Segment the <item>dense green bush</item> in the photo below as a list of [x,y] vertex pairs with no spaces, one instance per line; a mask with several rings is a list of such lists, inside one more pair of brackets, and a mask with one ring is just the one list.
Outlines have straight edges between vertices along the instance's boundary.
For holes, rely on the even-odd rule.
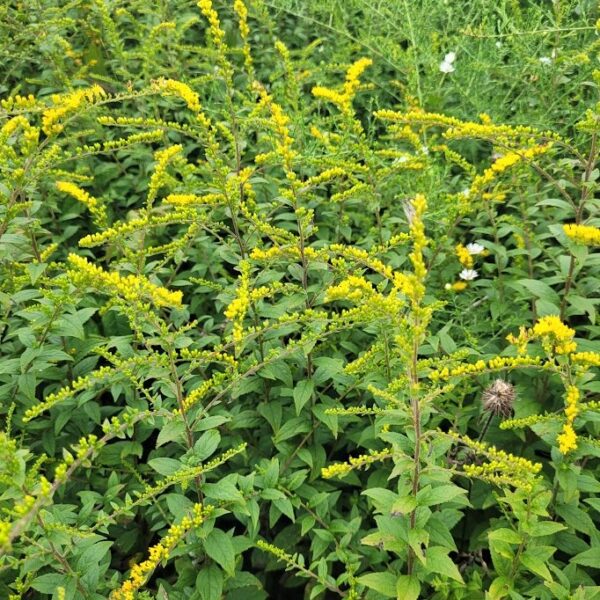
[[0,598],[92,599],[346,598],[596,598],[600,571],[599,390],[600,345],[597,319],[600,231],[597,210],[599,104],[597,7],[591,2],[473,2],[464,10],[438,2],[226,2],[167,0],[159,2],[8,2],[1,7],[0,210],[0,413],[6,421],[0,436]]

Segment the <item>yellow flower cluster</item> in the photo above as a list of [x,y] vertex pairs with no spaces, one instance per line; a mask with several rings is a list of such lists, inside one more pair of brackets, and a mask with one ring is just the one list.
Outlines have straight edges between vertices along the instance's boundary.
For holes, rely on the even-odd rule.
[[349,300],[353,302],[358,302],[366,297],[372,296],[375,292],[372,284],[363,277],[351,275],[339,284],[328,288],[325,297],[325,301],[329,302],[337,300]]
[[456,281],[451,284],[449,283],[445,285],[446,289],[451,291],[458,292],[464,291],[468,286],[468,283],[465,281]]
[[312,187],[316,186],[320,184],[325,183],[337,178],[342,178],[347,176],[346,170],[340,167],[333,167],[323,171],[318,175],[311,177],[306,180],[306,185]]
[[216,386],[228,376],[228,372],[217,372],[205,381],[198,387],[191,391],[183,401],[181,411],[184,413],[188,411],[205,397],[208,392]]
[[87,103],[91,104],[107,97],[107,95],[103,88],[98,85],[95,85],[89,88],[80,89],[65,95],[56,95],[52,96],[53,107],[47,108],[42,115],[42,128],[45,134],[48,135],[59,133],[63,130],[64,126],[60,121]]
[[10,96],[0,101],[0,105],[8,112],[16,109],[20,109],[22,110],[34,108],[36,104],[36,99],[31,93],[27,96],[22,96],[17,94],[14,96]]
[[115,223],[112,227],[106,228],[99,232],[85,236],[79,240],[79,246],[89,248],[103,244],[118,238],[122,238],[127,234],[173,223],[187,222],[191,217],[189,209],[182,208],[175,211],[160,215],[150,216],[144,211],[142,218],[132,219],[128,221]]
[[532,426],[539,423],[560,418],[555,414],[543,414],[541,415],[537,414],[526,417],[504,420],[499,424],[499,428],[503,430],[512,429],[521,429]]
[[64,181],[56,181],[56,188],[60,191],[68,194],[86,206],[93,216],[95,221],[99,226],[103,226],[106,222],[106,209],[97,199],[89,194],[89,193],[73,183]]
[[592,352],[580,352],[578,353],[574,353],[570,355],[570,359],[574,364],[578,364],[586,366],[591,366],[600,367],[600,353]]
[[163,287],[155,285],[143,276],[129,275],[123,276],[115,272],[107,272],[97,266],[91,264],[86,258],[70,253],[68,259],[73,268],[68,274],[75,285],[82,284],[91,284],[107,291],[121,296],[127,301],[136,303],[141,302],[143,297],[147,297],[152,303],[159,307],[180,307],[182,300],[182,291],[171,291]]
[[185,466],[161,480],[154,485],[146,485],[142,493],[140,491],[134,500],[129,496],[126,497],[124,509],[130,509],[133,505],[142,503],[146,500],[154,497],[163,492],[169,487],[176,484],[182,485],[184,489],[186,484],[197,477],[212,470],[225,463],[235,456],[245,451],[247,447],[247,443],[242,443],[237,446],[230,449],[211,460],[202,464],[193,466]]
[[250,264],[247,260],[240,263],[241,273],[239,280],[239,284],[236,292],[236,296],[228,306],[224,312],[225,317],[233,321],[233,332],[232,334],[233,340],[237,345],[243,338],[243,321],[251,303],[250,286]]
[[414,212],[414,216],[410,225],[410,232],[413,242],[413,251],[408,255],[413,267],[414,274],[421,284],[419,287],[414,289],[412,293],[407,294],[414,302],[423,297],[425,290],[421,282],[423,282],[427,273],[425,263],[423,257],[423,251],[428,243],[425,233],[423,219],[427,206],[426,197],[419,193],[413,200],[412,205]]
[[576,386],[570,385],[566,389],[565,406],[565,412],[566,422],[563,426],[562,432],[557,438],[558,445],[561,452],[565,454],[577,448],[577,436],[574,430],[573,425],[575,419],[580,411],[579,403],[580,393]]
[[134,600],[136,592],[144,585],[148,578],[160,563],[168,559],[173,550],[191,529],[200,527],[212,512],[212,507],[205,508],[200,504],[195,504],[191,515],[184,517],[180,524],[171,526],[166,535],[160,542],[149,549],[149,557],[144,561],[132,567],[129,577],[117,590],[113,591],[110,597],[111,600]]
[[316,86],[312,88],[312,93],[315,97],[324,99],[329,101],[336,105],[344,114],[349,115],[352,113],[352,102],[361,84],[360,77],[367,67],[372,64],[372,60],[367,58],[361,58],[350,66],[347,72],[345,81],[342,92],[338,92],[329,88],[321,86]]
[[274,157],[282,161],[284,170],[289,181],[295,183],[297,178],[293,170],[293,161],[297,154],[292,148],[294,141],[291,135],[288,127],[290,120],[288,116],[284,113],[282,107],[273,101],[273,99],[261,85],[255,83],[255,88],[258,92],[260,97],[259,107],[268,109],[271,114],[271,122],[277,136],[274,153],[258,154],[255,158],[255,163],[259,165]]
[[[10,156],[14,159],[16,155],[14,146],[6,144],[9,137],[18,130],[21,129],[22,133],[19,140],[20,149],[22,156],[29,156],[34,149],[38,146],[40,130],[30,124],[26,117],[22,115],[17,115],[6,122],[0,129],[0,160],[4,160],[4,156]],[[18,168],[12,175],[17,178],[16,173],[24,171]]]
[[540,132],[526,126],[493,125],[487,116],[481,115],[482,123],[463,121],[443,114],[426,112],[421,109],[416,109],[403,113],[386,109],[374,112],[377,118],[395,123],[402,123],[432,127],[444,127],[448,129],[442,134],[445,139],[480,138],[491,140],[497,140],[505,145],[513,144],[517,142],[524,143],[531,143],[530,140],[537,136],[554,140],[559,139],[558,135],[552,132]]
[[533,328],[529,329],[521,327],[518,335],[509,334],[506,339],[512,344],[516,345],[520,355],[524,355],[527,351],[527,345],[529,341],[537,339],[541,340],[544,350],[550,355],[558,354],[560,355],[573,353],[577,349],[577,344],[572,340],[576,332],[564,324],[558,316],[554,315],[549,315],[540,318]]
[[211,193],[207,194],[201,195],[189,194],[169,194],[164,200],[165,203],[179,206],[197,206],[208,205],[213,206],[223,204],[226,200],[225,195],[218,193]]
[[463,244],[460,243],[456,245],[455,250],[456,254],[461,265],[468,269],[472,269],[474,265],[474,260],[472,255],[469,251]]
[[518,163],[523,162],[530,161],[537,156],[545,153],[549,151],[552,145],[551,143],[533,146],[522,150],[508,152],[494,161],[491,166],[473,180],[470,192],[473,194],[481,193],[489,185],[501,174]]
[[160,79],[154,82],[154,88],[163,91],[169,95],[174,95],[184,100],[188,108],[195,113],[199,113],[202,109],[198,94],[191,89],[187,84],[176,80],[168,79]]
[[151,205],[157,194],[161,186],[164,185],[167,165],[175,156],[182,152],[183,148],[181,145],[177,144],[164,149],[159,150],[155,153],[154,157],[157,162],[153,173],[150,179],[147,200],[148,205]]
[[534,337],[540,339],[545,350],[550,354],[554,353],[559,354],[569,354],[576,350],[577,345],[573,340],[575,331],[563,323],[558,315],[548,315],[540,318],[531,331]]
[[385,449],[381,451],[372,451],[368,454],[364,454],[356,457],[351,457],[348,462],[334,464],[324,468],[322,468],[321,473],[322,477],[328,479],[335,477],[344,477],[354,469],[361,468],[366,468],[375,462],[392,457],[392,453],[391,449]]
[[36,417],[46,410],[72,396],[79,391],[90,388],[94,384],[104,381],[114,375],[114,369],[109,366],[104,366],[85,376],[78,377],[69,385],[62,388],[56,392],[47,395],[44,401],[26,410],[23,417],[23,421],[27,422]]
[[221,26],[218,14],[213,7],[212,0],[199,0],[197,5],[209,23],[209,28],[210,36],[214,44],[218,47],[224,45],[225,33]]
[[233,7],[238,17],[240,35],[242,39],[243,45],[242,51],[244,55],[244,60],[247,72],[251,80],[254,79],[254,71],[249,42],[249,38],[250,30],[248,24],[248,10],[243,0],[234,0]]
[[591,246],[596,246],[600,245],[600,228],[586,225],[570,224],[563,225],[563,229],[568,238],[580,244]]
[[487,371],[492,371],[515,368],[530,366],[545,366],[540,357],[527,357],[523,356],[515,357],[501,357],[497,356],[487,361],[480,360],[475,363],[462,364],[452,368],[445,367],[441,369],[431,371],[428,376],[430,380],[435,381],[446,380],[452,377],[477,374]]
[[473,440],[468,436],[459,434],[451,431],[448,435],[477,453],[486,457],[490,461],[483,464],[468,464],[463,467],[463,471],[467,476],[481,479],[495,485],[519,488],[525,491],[531,491],[537,475],[542,469],[542,464],[533,462],[498,449],[494,446],[490,446],[484,443]]

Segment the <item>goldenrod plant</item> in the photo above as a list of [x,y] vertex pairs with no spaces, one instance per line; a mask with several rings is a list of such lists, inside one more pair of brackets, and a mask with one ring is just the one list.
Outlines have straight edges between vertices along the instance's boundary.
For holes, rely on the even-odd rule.
[[600,557],[599,333],[597,319],[600,231],[597,193],[600,116],[597,6],[581,0],[539,3],[475,1],[459,12],[453,2],[324,2],[285,0],[163,0],[48,2],[7,2],[0,11],[0,184],[0,576],[0,597],[12,600],[347,598],[352,599],[591,599],[597,597]]

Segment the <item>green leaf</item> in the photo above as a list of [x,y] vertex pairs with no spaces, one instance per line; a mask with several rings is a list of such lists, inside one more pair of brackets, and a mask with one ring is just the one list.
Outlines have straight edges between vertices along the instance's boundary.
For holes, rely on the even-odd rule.
[[401,575],[396,582],[396,596],[397,600],[418,600],[420,594],[421,586],[417,577],[413,575]]
[[558,306],[560,303],[560,298],[557,292],[546,283],[538,279],[520,279],[514,283],[519,284],[525,288],[535,296],[544,301]]
[[221,600],[223,589],[223,575],[221,570],[215,565],[209,565],[209,566],[201,570],[196,579],[196,589],[200,591],[201,600]]
[[311,380],[303,380],[298,382],[294,388],[293,393],[294,402],[296,410],[296,414],[299,415],[302,409],[311,398],[314,390],[314,382]]
[[279,500],[274,500],[273,503],[278,510],[285,515],[292,521],[295,521],[295,518],[293,506],[290,500],[286,497]]
[[449,485],[443,485],[433,488],[429,487],[429,486],[422,489],[417,493],[417,502],[419,506],[429,506],[446,503],[455,500],[459,496],[463,496],[457,500],[462,504],[466,501],[465,496],[467,492],[466,490],[450,483]]
[[166,422],[159,432],[156,443],[156,447],[159,447],[167,443],[174,441],[183,441],[185,430],[185,426],[182,420],[174,419],[173,420]]
[[214,484],[210,483],[203,484],[202,490],[206,496],[214,500],[233,501],[244,502],[244,497],[236,487],[230,482],[221,480],[219,483]]
[[529,550],[520,555],[520,561],[523,566],[530,571],[540,576],[546,580],[552,581],[552,575],[542,559],[537,556],[534,549]]
[[37,591],[47,594],[53,594],[58,586],[65,586],[69,579],[67,575],[56,573],[49,573],[37,577],[31,582],[30,586]]
[[488,537],[490,541],[499,541],[504,542],[510,544],[521,544],[522,538],[518,533],[511,529],[505,528],[499,528],[489,532]]
[[363,585],[378,592],[388,598],[396,598],[396,576],[388,572],[379,572],[377,573],[371,573],[363,575],[357,578],[358,582]]
[[552,535],[567,528],[563,525],[552,521],[543,521],[532,524],[527,530],[527,533],[532,537],[538,537]]
[[426,566],[429,571],[445,576],[449,577],[463,583],[462,577],[457,567],[448,555],[449,551],[448,549],[440,546],[434,546],[427,549],[426,554]]
[[362,494],[367,496],[372,499],[374,505],[377,510],[383,513],[390,513],[394,504],[394,502],[398,500],[398,495],[391,491],[384,488],[370,488],[362,492]]
[[213,529],[204,542],[204,547],[207,555],[223,568],[228,575],[233,576],[235,572],[235,551],[230,536],[218,529]]
[[212,455],[217,448],[221,440],[221,435],[217,430],[213,429],[205,432],[194,445],[194,456],[201,461],[203,461]]
[[490,585],[488,592],[489,594],[490,600],[501,600],[507,596],[512,588],[512,584],[509,578],[504,576],[500,576],[495,578]]
[[578,554],[571,559],[570,562],[581,565],[596,568],[600,568],[600,547],[593,547]]
[[200,419],[194,426],[193,431],[197,432],[204,431],[210,429],[215,428],[231,420],[229,417],[214,415],[216,416],[211,416]]
[[406,495],[395,499],[391,507],[390,513],[394,516],[410,514],[417,506],[417,498],[413,495]]
[[101,541],[93,544],[82,552],[77,561],[77,570],[84,573],[91,569],[96,568],[109,551],[114,542],[111,541]]
[[182,466],[181,462],[175,459],[164,457],[148,460],[148,465],[154,470],[163,476],[167,476],[171,475],[180,469]]

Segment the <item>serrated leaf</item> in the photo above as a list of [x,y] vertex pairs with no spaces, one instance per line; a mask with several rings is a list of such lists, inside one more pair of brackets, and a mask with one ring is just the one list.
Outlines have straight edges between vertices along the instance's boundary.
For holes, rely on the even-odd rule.
[[464,489],[452,484],[442,485],[433,488],[429,487],[421,489],[417,494],[417,502],[419,506],[430,506],[450,502],[461,496],[458,500],[462,503],[466,500],[465,496],[467,491]]
[[194,456],[201,461],[203,461],[212,455],[217,448],[221,440],[221,435],[217,430],[213,429],[204,432],[194,446]]
[[80,572],[84,573],[89,570],[96,568],[109,551],[114,542],[110,541],[99,541],[84,550],[79,557],[77,561],[77,568]]
[[185,430],[185,426],[182,420],[174,419],[164,424],[157,437],[156,448],[173,441],[183,441]]
[[196,589],[199,590],[202,600],[221,600],[223,589],[223,575],[221,569],[215,565],[209,565],[209,566],[201,570],[196,579]]
[[311,398],[314,391],[314,382],[311,380],[303,380],[298,382],[294,388],[293,393],[294,402],[297,416],[299,415],[302,409]]
[[448,549],[440,546],[434,546],[426,549],[426,566],[429,571],[451,578],[463,583],[463,579],[457,567],[448,555],[449,551]]
[[235,550],[229,535],[218,529],[213,529],[204,541],[204,547],[207,555],[223,568],[228,575],[233,576],[235,572]]
[[177,471],[182,468],[180,461],[171,458],[163,457],[159,457],[148,461],[148,465],[154,470],[163,476],[167,476],[171,475]]
[[398,499],[398,495],[391,491],[384,488],[370,488],[362,492],[362,494],[367,496],[372,499],[374,505],[377,510],[383,513],[387,513],[391,512],[392,507]]
[[401,575],[396,582],[396,596],[397,600],[418,600],[420,594],[421,586],[417,577],[413,575]]
[[363,575],[357,578],[357,581],[361,584],[376,591],[386,597],[391,598],[396,598],[396,576],[388,572],[379,572],[377,573],[371,573]]
[[581,565],[596,568],[600,568],[600,547],[593,547],[589,549],[578,554],[571,559],[570,562]]
[[490,541],[499,541],[504,542],[510,544],[520,544],[522,540],[521,536],[518,533],[511,529],[505,528],[499,528],[489,532],[488,535]]
[[538,537],[552,535],[567,528],[563,525],[552,521],[542,521],[533,524],[526,532],[532,537]]
[[535,548],[524,552],[520,557],[520,561],[523,566],[530,571],[546,580],[552,581],[552,575],[542,559],[535,555]]

